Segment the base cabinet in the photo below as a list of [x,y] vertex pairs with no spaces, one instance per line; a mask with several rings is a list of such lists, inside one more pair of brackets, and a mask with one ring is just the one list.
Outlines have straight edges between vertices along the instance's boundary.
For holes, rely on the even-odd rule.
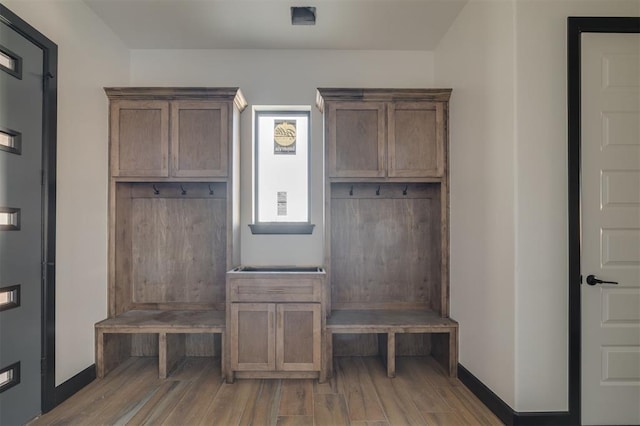
[[321,305],[317,303],[231,303],[231,329],[230,333],[231,345],[231,369],[235,371],[320,371],[321,339]]
[[256,267],[242,266],[227,272],[227,333],[226,337],[227,363],[225,375],[229,384],[237,378],[320,378],[325,376],[322,350],[324,330],[326,324],[325,291],[326,273],[322,267]]

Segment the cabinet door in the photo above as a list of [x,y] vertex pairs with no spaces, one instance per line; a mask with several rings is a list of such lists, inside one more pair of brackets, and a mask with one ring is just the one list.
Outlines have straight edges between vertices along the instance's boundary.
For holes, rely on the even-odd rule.
[[386,130],[385,103],[360,102],[329,103],[326,127],[326,134],[329,168],[328,173],[330,177],[384,177],[386,172],[385,158]]
[[277,318],[276,361],[277,369],[281,371],[320,371],[321,339],[321,309],[319,303],[305,303],[301,304],[277,304]]
[[111,171],[113,177],[168,177],[169,173],[168,161],[169,111],[168,101],[114,101],[111,105],[110,116],[111,158]]
[[390,177],[439,177],[443,176],[444,152],[444,117],[443,104],[436,102],[396,102],[389,104],[388,169]]
[[175,101],[171,103],[172,148],[172,175],[176,177],[227,177],[228,151],[229,107],[227,103],[204,101]]
[[230,340],[231,352],[231,369],[237,371],[274,371],[276,366],[275,359],[275,304],[265,303],[231,303],[231,336]]

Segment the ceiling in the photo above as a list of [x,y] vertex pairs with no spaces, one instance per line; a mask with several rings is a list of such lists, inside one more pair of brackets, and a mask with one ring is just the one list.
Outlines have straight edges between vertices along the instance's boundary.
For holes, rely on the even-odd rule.
[[[131,49],[310,49],[433,50],[439,42],[468,0],[213,0],[83,0]],[[317,25],[291,26],[290,6],[316,6]]]

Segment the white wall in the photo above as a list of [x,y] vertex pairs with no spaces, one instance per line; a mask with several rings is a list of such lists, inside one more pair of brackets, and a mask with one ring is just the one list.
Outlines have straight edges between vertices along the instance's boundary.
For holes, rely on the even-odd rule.
[[82,1],[68,1],[2,0],[7,7],[58,45],[59,62],[58,67],[57,197],[56,278],[56,386],[94,363],[94,323],[107,317],[107,166],[108,116],[107,99],[102,88],[108,86],[128,85],[129,71],[129,52],[122,43]]
[[435,80],[437,85],[453,86],[451,144],[452,159],[451,218],[452,316],[460,321],[460,362],[516,411],[562,411],[568,408],[567,392],[568,386],[567,199],[566,16],[640,16],[640,0],[470,0],[435,51]]
[[452,87],[450,148],[451,158],[451,317],[460,322],[460,363],[483,382],[513,408],[515,400],[514,374],[515,358],[515,252],[515,205],[514,88],[515,84],[513,6],[511,1],[480,2],[471,0],[463,10],[435,51],[436,86]]
[[[241,136],[241,258],[242,264],[263,265],[323,265],[323,183],[322,117],[315,106],[316,87],[431,87],[433,83],[433,55],[428,52],[298,50],[132,50],[131,55],[131,85],[139,86],[239,86],[250,104],[242,115]],[[312,166],[311,175],[312,206],[311,221],[317,226],[311,236],[252,235],[248,226],[252,219],[252,142],[251,105],[312,105]]]
[[563,410],[567,409],[568,276],[567,203],[567,131],[566,16],[640,16],[640,1],[594,0],[568,1],[546,0],[518,0],[516,9],[517,49],[517,239],[517,297],[516,406],[518,410],[534,411]]

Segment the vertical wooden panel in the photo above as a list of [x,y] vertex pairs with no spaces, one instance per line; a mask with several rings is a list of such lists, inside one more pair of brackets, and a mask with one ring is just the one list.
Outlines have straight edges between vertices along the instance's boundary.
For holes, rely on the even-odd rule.
[[194,334],[188,333],[185,338],[186,356],[199,357],[203,357],[220,356],[220,342],[219,344],[220,334]]
[[333,334],[333,356],[374,356],[379,354],[378,338],[378,334],[343,334]]
[[132,200],[133,240],[132,244],[133,270],[133,296],[136,303],[190,302],[209,303],[225,303],[224,288],[226,264],[226,205],[225,200],[213,199],[141,198]]
[[110,248],[111,252],[110,263],[110,306],[110,316],[116,315],[129,310],[132,300],[132,260],[132,234],[131,185],[126,183],[116,183],[111,185],[112,195],[112,204],[110,212],[111,218],[111,232],[110,237],[113,244]]
[[425,356],[431,354],[431,335],[428,333],[400,333],[396,335],[396,356]]
[[432,221],[434,208],[438,203],[430,199],[353,198],[333,199],[331,211],[332,221],[331,237],[332,267],[331,275],[333,303],[347,306],[361,304],[389,304],[408,303],[429,305],[431,288],[439,283],[433,275],[433,262],[439,265],[439,235],[433,235]]
[[135,333],[131,335],[131,356],[142,356],[140,357],[157,356],[158,354],[158,333]]

